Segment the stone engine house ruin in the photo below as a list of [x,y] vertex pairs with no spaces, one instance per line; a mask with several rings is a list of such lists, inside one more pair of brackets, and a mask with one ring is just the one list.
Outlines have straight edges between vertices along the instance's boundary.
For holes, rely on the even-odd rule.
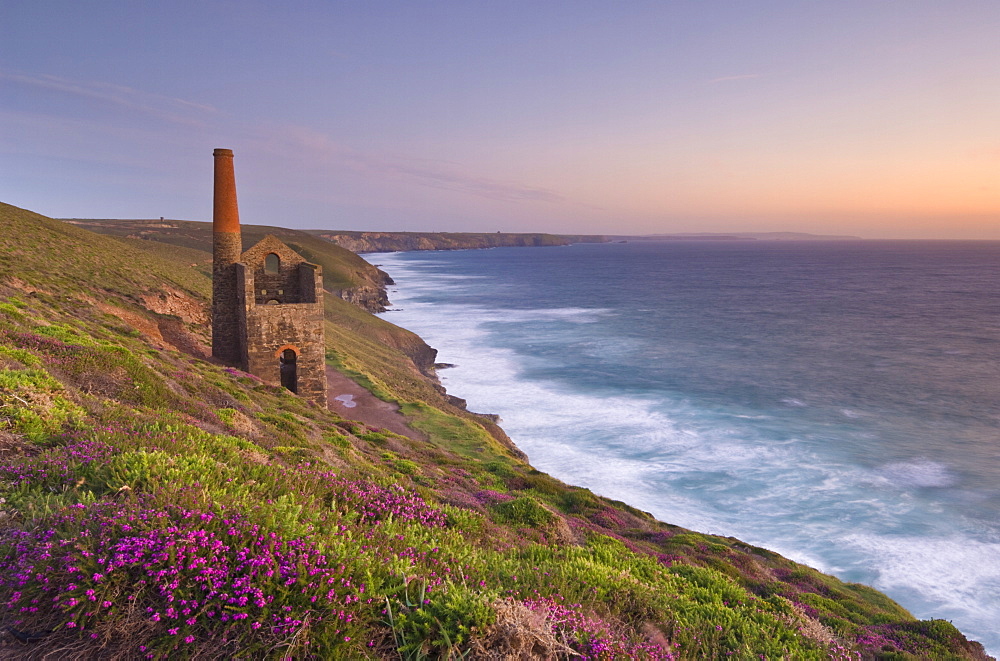
[[215,149],[214,155],[213,282],[212,353],[218,360],[255,375],[267,382],[280,385],[323,407],[327,407],[322,270],[320,266],[311,264],[273,235],[269,235],[248,250],[243,251],[237,203],[232,149]]

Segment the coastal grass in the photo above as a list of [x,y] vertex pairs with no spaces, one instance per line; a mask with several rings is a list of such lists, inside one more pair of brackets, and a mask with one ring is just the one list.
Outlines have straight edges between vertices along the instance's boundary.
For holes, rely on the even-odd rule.
[[110,237],[99,236],[80,228],[47,218],[0,202],[0,223],[5,227],[0,237],[0,281],[14,280],[57,296],[61,294],[73,296],[83,293],[112,294],[136,301],[142,293],[162,289],[166,284],[196,295],[205,296],[210,293],[210,282],[187,264],[133,246]]
[[[212,227],[210,222],[188,221],[72,219],[74,225],[94,232],[124,239],[133,246],[137,242],[157,244],[148,251],[155,254],[169,254],[203,266],[207,255],[207,273],[211,275]],[[341,290],[364,286],[376,286],[379,282],[374,268],[355,254],[309,233],[280,227],[244,224],[240,226],[244,248],[249,248],[270,233],[276,236],[309,261],[323,268],[324,287],[329,290]]]

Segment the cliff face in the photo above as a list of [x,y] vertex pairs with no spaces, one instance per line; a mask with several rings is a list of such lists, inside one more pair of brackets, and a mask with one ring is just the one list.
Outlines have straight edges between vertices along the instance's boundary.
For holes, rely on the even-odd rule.
[[319,234],[320,237],[355,253],[401,251],[430,250],[436,249],[435,243],[426,237],[416,236],[405,236],[397,234],[377,233],[365,233],[359,236],[354,236],[346,234],[334,234]]
[[357,288],[337,290],[331,292],[338,297],[355,305],[369,312],[375,313],[385,311],[390,302],[384,289],[377,287],[357,287]]
[[311,230],[311,234],[318,236],[355,253],[431,250],[483,249],[497,247],[515,247],[560,246],[584,242],[606,242],[606,237],[593,235],[557,235],[538,233],[521,234],[509,233],[426,233],[400,232],[358,232]]
[[327,290],[332,294],[359,307],[367,312],[376,313],[385,311],[390,304],[385,287],[395,284],[390,275],[373,266],[364,271],[355,273],[353,279],[355,284],[352,286]]

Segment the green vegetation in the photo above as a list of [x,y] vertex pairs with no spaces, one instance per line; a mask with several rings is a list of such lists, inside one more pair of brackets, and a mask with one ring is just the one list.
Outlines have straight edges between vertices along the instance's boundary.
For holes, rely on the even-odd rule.
[[511,501],[498,503],[492,508],[498,521],[511,525],[539,528],[551,523],[555,517],[536,500],[528,495],[523,495]]
[[[0,653],[5,658],[266,658],[913,659],[981,659],[985,656],[946,621],[917,621],[890,599],[865,586],[848,584],[738,540],[699,534],[657,521],[646,513],[563,483],[528,466],[488,421],[455,407],[422,371],[434,353],[416,337],[337,299],[327,305],[330,364],[398,406],[415,431],[410,437],[342,418],[243,372],[208,362],[198,355],[200,323],[151,312],[145,305],[166,287],[196,307],[207,305],[208,280],[186,251],[175,261],[163,246],[99,236],[9,207],[0,207],[8,231],[0,236],[5,257],[0,264],[0,594],[4,605]],[[174,346],[156,329],[173,329]]]

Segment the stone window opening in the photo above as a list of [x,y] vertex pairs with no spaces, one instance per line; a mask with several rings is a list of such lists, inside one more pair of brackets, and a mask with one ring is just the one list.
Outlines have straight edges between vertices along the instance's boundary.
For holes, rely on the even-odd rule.
[[271,298],[266,301],[267,306],[268,305],[276,305],[281,303],[280,300],[279,300],[275,298]]
[[264,263],[265,273],[276,274],[280,272],[280,259],[278,255],[274,253],[269,253],[265,258]]
[[285,349],[280,355],[279,360],[280,378],[281,386],[287,389],[293,393],[297,393],[297,355],[294,349]]

